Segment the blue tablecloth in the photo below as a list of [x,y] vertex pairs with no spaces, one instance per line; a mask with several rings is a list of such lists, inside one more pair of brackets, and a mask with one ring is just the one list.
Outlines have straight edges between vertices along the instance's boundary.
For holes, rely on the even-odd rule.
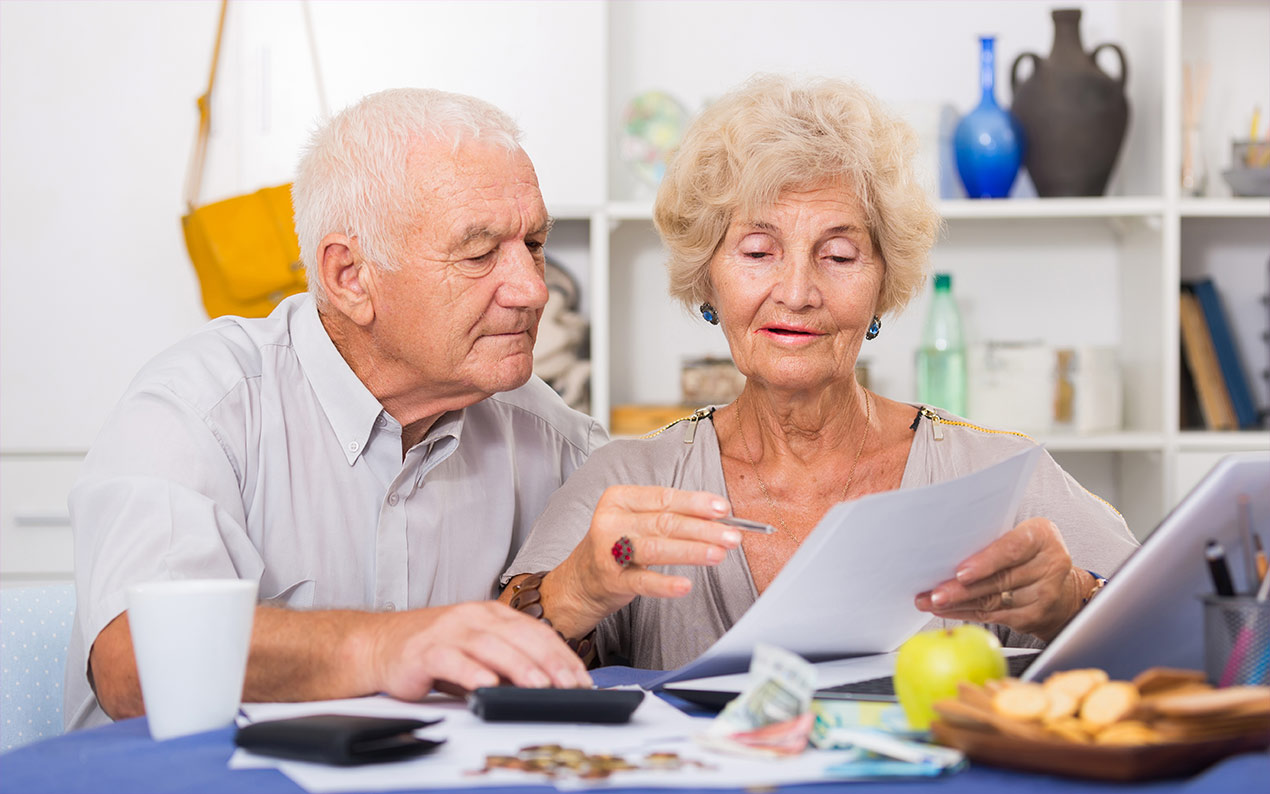
[[[103,794],[144,794],[148,792],[231,792],[281,794],[303,791],[294,782],[276,770],[230,770],[227,765],[233,747],[233,727],[159,743],[151,740],[144,717],[37,742],[0,755],[0,794],[84,793]],[[1114,784],[1021,773],[977,765],[950,777],[934,780],[885,782],[830,782],[789,788],[797,791],[905,792],[925,791],[956,792],[1091,792],[1095,791],[1160,792],[1270,792],[1270,754],[1262,753],[1231,757],[1193,778],[1132,784]],[[606,668],[595,671],[596,683],[605,686],[648,680],[648,672],[623,668]],[[547,787],[521,787],[513,789],[463,789],[467,792],[552,791]],[[616,787],[612,791],[630,791]]]

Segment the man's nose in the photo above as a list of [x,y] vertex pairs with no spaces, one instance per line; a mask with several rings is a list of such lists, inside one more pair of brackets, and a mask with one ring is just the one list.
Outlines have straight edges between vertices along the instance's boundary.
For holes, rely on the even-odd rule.
[[522,244],[509,247],[510,251],[504,262],[503,279],[497,294],[499,302],[506,307],[540,310],[546,306],[549,295],[541,262],[527,246]]

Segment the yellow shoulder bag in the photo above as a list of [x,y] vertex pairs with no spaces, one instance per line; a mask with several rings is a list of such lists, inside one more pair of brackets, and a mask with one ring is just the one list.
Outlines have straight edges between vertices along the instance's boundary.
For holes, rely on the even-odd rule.
[[[186,186],[187,213],[182,220],[187,249],[201,286],[203,302],[209,318],[229,314],[247,317],[265,317],[284,297],[306,290],[306,279],[293,222],[290,183],[264,189],[198,207],[198,203],[210,125],[211,100],[223,36],[228,0],[223,0],[207,90],[198,100],[200,121]],[[303,4],[311,47],[316,71],[317,66],[307,2]]]

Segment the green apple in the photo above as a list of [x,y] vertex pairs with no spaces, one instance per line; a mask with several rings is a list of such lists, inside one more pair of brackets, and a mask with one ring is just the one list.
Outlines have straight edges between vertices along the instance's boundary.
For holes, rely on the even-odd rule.
[[911,726],[916,730],[926,730],[936,716],[932,706],[937,701],[957,697],[957,684],[964,681],[979,684],[1005,676],[1007,669],[1003,652],[996,636],[982,627],[974,624],[962,624],[950,629],[940,629],[921,632],[908,639],[899,649],[894,677],[895,691]]

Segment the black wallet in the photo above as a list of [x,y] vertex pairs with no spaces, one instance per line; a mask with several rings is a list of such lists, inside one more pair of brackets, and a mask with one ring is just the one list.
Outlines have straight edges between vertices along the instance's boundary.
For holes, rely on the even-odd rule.
[[504,686],[500,687],[478,688],[468,696],[469,709],[477,716],[487,721],[562,722],[583,723],[626,723],[645,696],[643,690],[623,689],[539,689]]
[[295,718],[253,723],[237,730],[235,744],[254,753],[284,758],[344,766],[391,761],[414,757],[433,750],[445,742],[415,737],[412,731],[435,724],[441,721],[331,714],[322,714]]

